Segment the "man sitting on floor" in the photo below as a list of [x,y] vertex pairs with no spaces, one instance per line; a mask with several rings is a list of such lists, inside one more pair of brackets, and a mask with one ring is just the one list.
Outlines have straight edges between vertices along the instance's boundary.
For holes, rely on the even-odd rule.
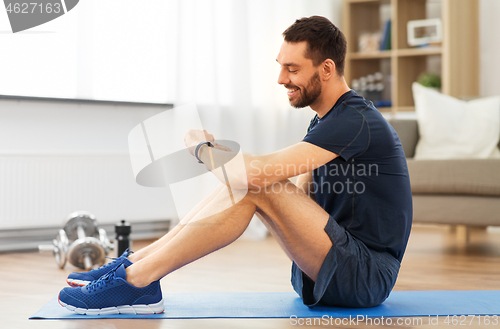
[[[255,213],[264,222],[292,261],[292,285],[307,306],[318,304],[349,307],[369,307],[379,305],[387,298],[395,283],[410,232],[412,217],[412,201],[409,178],[404,152],[397,134],[374,106],[348,87],[343,75],[346,50],[346,41],[343,33],[326,18],[315,16],[297,20],[283,33],[284,39],[277,60],[281,68],[277,82],[285,87],[291,105],[298,108],[309,106],[316,113],[302,142],[271,154],[262,156],[244,155],[246,171],[238,181],[249,190],[241,200],[227,209],[227,187],[223,184],[192,210],[182,222],[159,240],[135,253],[127,252],[108,265],[86,273],[72,273],[68,278],[69,284],[88,284],[82,287],[64,288],[59,295],[60,304],[81,314],[138,313],[159,313],[164,310],[159,280],[177,269],[233,242],[242,234]],[[213,136],[204,131],[192,130],[185,135],[185,143],[210,171],[212,160],[223,159],[231,152],[215,143]],[[288,179],[300,175],[295,185]]]

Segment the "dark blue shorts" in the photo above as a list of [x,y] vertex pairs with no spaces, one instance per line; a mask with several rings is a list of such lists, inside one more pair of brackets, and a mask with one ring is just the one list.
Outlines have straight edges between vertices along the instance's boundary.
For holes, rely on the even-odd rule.
[[324,229],[329,236],[333,244],[320,269],[316,282],[313,281],[293,263],[291,281],[294,288],[307,306],[322,305],[342,307],[372,307],[381,304],[389,295],[396,281],[400,266],[400,262],[387,252],[378,252],[369,248],[361,241],[355,238],[331,217]]

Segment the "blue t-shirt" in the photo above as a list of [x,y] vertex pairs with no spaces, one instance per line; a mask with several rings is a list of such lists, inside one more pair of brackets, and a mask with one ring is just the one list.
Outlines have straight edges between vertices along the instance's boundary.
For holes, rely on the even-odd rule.
[[407,164],[401,143],[395,131],[372,103],[357,95],[355,91],[351,90],[341,96],[331,110],[319,120],[317,115],[313,118],[303,141],[310,143],[337,154],[338,157],[313,171],[313,189],[317,203],[354,237],[362,241],[365,245],[374,250],[388,252],[401,262],[408,240],[412,222],[412,198]]

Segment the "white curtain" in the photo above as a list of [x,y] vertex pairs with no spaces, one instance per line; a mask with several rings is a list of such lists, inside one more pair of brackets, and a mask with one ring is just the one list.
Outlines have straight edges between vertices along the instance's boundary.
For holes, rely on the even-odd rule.
[[[177,64],[175,90],[176,105],[195,102],[200,113],[203,126],[218,139],[227,139],[237,141],[245,153],[263,154],[272,152],[300,141],[304,135],[310,119],[314,114],[309,108],[295,109],[289,105],[285,88],[277,84],[277,80],[280,67],[276,60],[283,39],[281,33],[298,18],[313,15],[325,16],[340,26],[341,0],[180,0],[175,3],[175,9],[169,13],[170,27],[175,32],[176,40],[172,48],[176,53],[172,56]],[[259,222],[254,220],[245,234],[248,237],[259,238],[265,235],[265,227]],[[196,198],[191,191],[190,197]]]
[[169,14],[170,28],[175,31],[176,39],[172,48],[175,52],[176,72],[175,94],[176,104],[195,102],[199,109],[204,125],[219,138],[232,139],[240,143],[246,152],[267,153],[297,142],[302,138],[313,113],[310,109],[292,109],[288,103],[285,88],[277,84],[279,65],[275,61],[283,39],[281,33],[299,17],[318,15],[329,17],[335,24],[340,25],[341,7],[341,0],[177,0]]

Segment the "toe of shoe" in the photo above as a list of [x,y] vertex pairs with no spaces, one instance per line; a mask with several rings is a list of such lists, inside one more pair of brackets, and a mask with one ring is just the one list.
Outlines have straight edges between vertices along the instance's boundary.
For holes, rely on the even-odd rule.
[[58,298],[61,303],[72,306],[78,308],[82,308],[86,309],[88,308],[86,304],[76,296],[75,297],[74,289],[82,289],[80,288],[71,288],[67,287],[60,291]]
[[96,279],[92,276],[88,274],[88,272],[81,273],[75,272],[74,272],[69,275],[68,276],[68,280],[73,280],[88,281],[92,281]]

